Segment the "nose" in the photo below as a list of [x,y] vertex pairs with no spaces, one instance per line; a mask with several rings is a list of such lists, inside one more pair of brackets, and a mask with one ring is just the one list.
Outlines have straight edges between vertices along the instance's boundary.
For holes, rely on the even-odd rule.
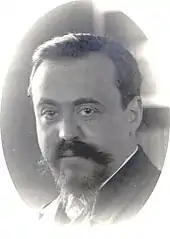
[[78,125],[74,119],[63,119],[62,122],[61,121],[58,128],[59,134],[59,138],[61,139],[70,140],[74,138],[80,138],[82,134],[80,127]]

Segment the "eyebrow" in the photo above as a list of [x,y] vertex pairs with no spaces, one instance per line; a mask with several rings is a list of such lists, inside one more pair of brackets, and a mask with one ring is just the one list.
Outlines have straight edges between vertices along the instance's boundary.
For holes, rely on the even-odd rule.
[[38,108],[39,107],[44,104],[48,104],[51,105],[56,106],[59,104],[57,102],[51,99],[46,98],[42,98],[38,104]]
[[[77,106],[82,104],[86,104],[91,103],[98,105],[102,105],[101,104],[99,101],[95,100],[92,98],[80,98],[74,101],[73,102],[74,105]],[[51,99],[47,98],[42,98],[38,104],[38,108],[39,107],[44,104],[50,104],[48,105],[58,106],[58,102],[55,101]]]
[[98,104],[96,105],[101,105],[101,103],[96,100],[95,100],[92,98],[80,98],[76,100],[72,103],[76,106],[87,103],[87,104],[89,103]]

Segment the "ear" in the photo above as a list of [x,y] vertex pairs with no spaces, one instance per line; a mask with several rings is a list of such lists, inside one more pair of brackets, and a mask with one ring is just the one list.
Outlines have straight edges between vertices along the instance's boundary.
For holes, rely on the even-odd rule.
[[142,101],[140,96],[137,96],[133,98],[130,102],[127,107],[128,119],[129,124],[130,122],[130,131],[131,133],[135,134],[136,130],[138,129],[140,125],[142,120],[143,112]]

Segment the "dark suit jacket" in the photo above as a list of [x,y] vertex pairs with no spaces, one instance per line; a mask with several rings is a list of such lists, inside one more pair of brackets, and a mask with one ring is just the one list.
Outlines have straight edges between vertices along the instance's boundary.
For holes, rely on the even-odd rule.
[[[156,184],[160,174],[160,172],[151,162],[140,146],[139,146],[138,150],[132,158],[126,163],[124,167],[120,169],[116,175],[111,179],[107,183],[100,191],[99,195],[97,199],[95,208],[93,216],[91,223],[94,224],[107,221],[109,219],[113,223],[120,221],[123,219],[127,219],[132,216],[136,214],[143,206],[150,196]],[[55,215],[55,220],[59,221],[62,223],[69,223],[69,219],[60,207],[59,207]],[[41,212],[40,217],[45,216],[45,210]],[[43,208],[49,208],[51,204],[49,203]]]

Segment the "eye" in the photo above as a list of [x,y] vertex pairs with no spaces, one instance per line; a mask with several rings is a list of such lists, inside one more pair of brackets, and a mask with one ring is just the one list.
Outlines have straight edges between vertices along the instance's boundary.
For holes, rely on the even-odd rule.
[[97,111],[97,109],[94,109],[89,107],[85,107],[80,109],[79,108],[78,114],[82,116],[83,117],[90,117],[94,115]]
[[44,109],[46,110],[42,110],[41,115],[42,116],[46,119],[49,120],[51,120],[57,117],[58,116],[58,112],[56,110],[48,109]]

